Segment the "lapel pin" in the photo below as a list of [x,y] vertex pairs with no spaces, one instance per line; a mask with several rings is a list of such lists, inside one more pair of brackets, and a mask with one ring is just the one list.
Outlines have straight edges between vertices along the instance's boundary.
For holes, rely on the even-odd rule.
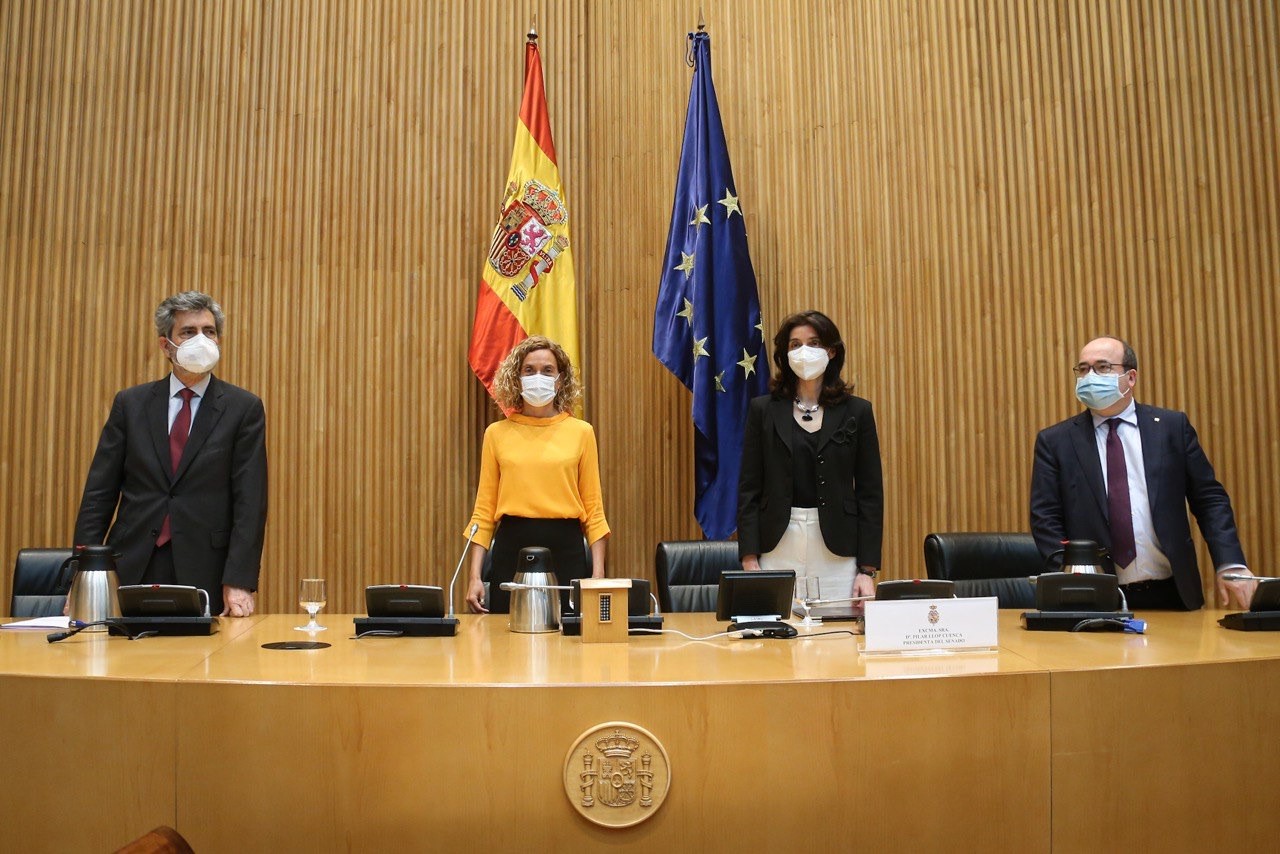
[[1160,420],[1160,416],[1159,418],[1158,416],[1153,419],[1155,422],[1159,422]]

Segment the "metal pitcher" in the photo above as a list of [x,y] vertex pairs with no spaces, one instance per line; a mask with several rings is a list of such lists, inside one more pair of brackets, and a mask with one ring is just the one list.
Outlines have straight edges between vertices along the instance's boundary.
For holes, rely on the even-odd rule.
[[545,633],[558,631],[560,626],[561,608],[559,591],[569,588],[559,585],[555,572],[550,550],[542,547],[526,547],[519,552],[517,569],[513,582],[501,584],[502,588],[511,592],[510,603],[509,626],[511,631],[525,633]]
[[1063,548],[1051,553],[1046,559],[1046,569],[1052,572],[1050,565],[1055,557],[1062,555],[1061,572],[1081,574],[1100,574],[1105,572],[1102,563],[1108,553],[1095,542],[1087,540],[1063,540]]
[[[120,556],[108,545],[75,546],[72,556],[59,567],[57,579],[57,590],[67,588],[69,573],[68,616],[74,622],[96,622],[120,616],[118,592],[119,583],[115,560]],[[107,626],[94,626],[87,631],[107,631]]]

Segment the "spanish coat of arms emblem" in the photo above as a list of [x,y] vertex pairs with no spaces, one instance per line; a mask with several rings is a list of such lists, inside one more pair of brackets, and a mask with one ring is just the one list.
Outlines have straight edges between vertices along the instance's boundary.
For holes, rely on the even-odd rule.
[[508,187],[507,199],[492,239],[489,261],[491,268],[504,278],[518,280],[512,287],[512,293],[523,303],[542,278],[550,272],[556,259],[569,245],[568,237],[552,233],[551,226],[567,223],[568,212],[558,194],[551,188],[535,180],[527,180],[522,189],[513,184]]

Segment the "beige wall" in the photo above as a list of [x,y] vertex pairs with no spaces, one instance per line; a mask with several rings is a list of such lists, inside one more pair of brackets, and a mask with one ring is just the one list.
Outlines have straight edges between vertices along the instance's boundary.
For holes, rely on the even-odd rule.
[[[571,208],[583,307],[589,416],[599,432],[614,573],[648,575],[658,540],[694,537],[689,396],[648,351],[690,76],[682,57],[696,7],[687,3],[329,2],[235,3],[10,1],[0,5],[0,469],[5,486],[0,558],[28,545],[66,544],[97,434],[116,389],[163,375],[148,314],[166,293],[195,286],[215,293],[230,315],[223,377],[259,392],[268,406],[272,501],[261,600],[266,610],[291,610],[297,577],[326,575],[333,611],[357,611],[365,583],[448,580],[473,495],[482,425],[492,414],[465,361],[474,297],[509,158],[520,90],[523,32],[537,7],[553,127]],[[842,325],[858,390],[876,404],[886,464],[886,567],[891,578],[921,574],[920,541],[929,530],[1023,529],[1034,431],[1075,411],[1068,368],[1081,341],[1103,331],[1127,335],[1140,352],[1143,400],[1188,410],[1236,503],[1247,555],[1264,572],[1277,548],[1278,315],[1280,22],[1272,2],[797,2],[702,3],[712,37],[716,80],[768,326],[793,308],[821,307]]]

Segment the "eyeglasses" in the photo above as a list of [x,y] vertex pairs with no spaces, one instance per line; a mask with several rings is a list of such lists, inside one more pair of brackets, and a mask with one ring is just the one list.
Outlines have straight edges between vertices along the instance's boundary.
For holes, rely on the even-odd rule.
[[1100,361],[1092,364],[1080,363],[1072,367],[1072,371],[1076,377],[1083,377],[1091,371],[1098,375],[1103,376],[1124,373],[1131,369],[1130,368],[1105,361]]

